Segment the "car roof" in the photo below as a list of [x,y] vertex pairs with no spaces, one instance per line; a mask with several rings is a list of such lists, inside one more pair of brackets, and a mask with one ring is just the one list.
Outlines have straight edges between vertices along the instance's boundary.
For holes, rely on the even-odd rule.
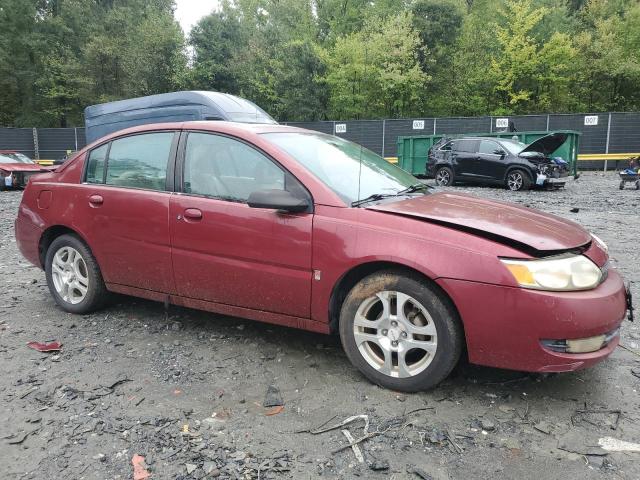
[[492,137],[470,136],[465,136],[463,137],[453,137],[449,140],[451,141],[456,140],[485,140],[498,141],[496,142],[503,141],[512,141],[511,139],[501,138]]
[[322,133],[295,127],[276,124],[253,124],[234,122],[211,120],[204,120],[203,121],[171,122],[140,125],[117,131],[99,139],[86,147],[91,147],[95,144],[99,144],[117,137],[129,134],[168,130],[204,130],[214,132],[243,135],[247,133],[252,134],[293,132],[308,133]]
[[85,119],[92,119],[106,115],[116,114],[144,109],[165,109],[171,107],[191,105],[198,106],[207,106],[222,115],[229,115],[252,112],[267,120],[273,120],[266,112],[249,100],[222,92],[204,91],[179,91],[152,95],[129,99],[119,100],[85,107]]

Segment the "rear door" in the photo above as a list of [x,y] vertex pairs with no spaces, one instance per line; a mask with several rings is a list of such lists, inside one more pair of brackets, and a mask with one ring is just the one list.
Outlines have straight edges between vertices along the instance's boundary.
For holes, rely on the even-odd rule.
[[470,139],[461,139],[455,141],[451,153],[451,157],[455,173],[458,176],[476,177],[480,175],[478,169],[477,150],[478,140]]
[[78,209],[84,213],[75,217],[84,219],[82,228],[99,263],[105,282],[158,292],[173,293],[175,290],[171,260],[168,217],[170,193],[173,175],[170,163],[175,155],[178,135],[172,131],[165,131],[131,135],[119,138],[94,149],[88,154]]
[[246,201],[253,191],[265,189],[283,189],[309,195],[299,182],[272,159],[252,146],[236,138],[211,133],[185,132],[181,143],[177,176],[182,192],[172,197],[170,211],[174,271],[179,295],[195,299],[306,318],[310,317],[312,213],[279,213],[274,210],[250,208]]
[[480,175],[488,179],[503,180],[506,173],[506,153],[502,147],[495,141],[491,140],[481,140],[479,146],[478,154],[479,160],[478,170]]

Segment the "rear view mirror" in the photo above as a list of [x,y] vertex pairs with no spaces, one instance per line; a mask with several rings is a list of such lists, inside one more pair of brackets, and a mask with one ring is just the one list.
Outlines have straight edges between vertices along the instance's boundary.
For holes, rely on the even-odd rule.
[[504,156],[506,154],[504,150],[500,149],[497,149],[492,152],[496,155]]
[[259,190],[251,193],[248,199],[248,205],[252,208],[275,209],[275,210],[294,213],[305,212],[309,211],[310,207],[310,202],[306,199],[301,199],[295,196],[291,192],[284,190],[275,190],[269,189],[267,190]]

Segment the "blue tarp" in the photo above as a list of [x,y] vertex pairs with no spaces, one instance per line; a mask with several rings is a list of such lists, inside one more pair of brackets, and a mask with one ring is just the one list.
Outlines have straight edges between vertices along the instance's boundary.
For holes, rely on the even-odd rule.
[[278,123],[254,103],[236,96],[219,92],[199,91],[182,91],[118,101],[90,106],[85,109],[85,122],[87,143],[90,143],[106,135],[122,129],[145,124],[168,122],[177,122],[197,120],[220,120],[247,123]]

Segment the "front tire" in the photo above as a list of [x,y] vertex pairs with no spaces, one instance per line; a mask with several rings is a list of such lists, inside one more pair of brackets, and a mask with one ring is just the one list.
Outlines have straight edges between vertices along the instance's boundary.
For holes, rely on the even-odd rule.
[[341,309],[339,330],[343,347],[349,359],[370,381],[383,387],[399,391],[412,392],[425,390],[435,386],[448,376],[457,363],[462,352],[463,334],[458,316],[449,299],[434,286],[417,277],[400,271],[390,270],[372,274],[359,282],[348,294]]
[[524,171],[519,169],[515,169],[510,171],[507,175],[506,184],[507,189],[514,191],[522,191],[530,189],[531,185],[531,181],[529,175]]
[[452,169],[448,167],[444,166],[440,167],[436,170],[435,176],[436,184],[439,186],[445,187],[453,185],[454,179],[454,175]]
[[45,260],[45,270],[48,287],[56,302],[62,309],[70,313],[83,314],[94,311],[103,306],[107,299],[108,294],[98,265],[89,248],[75,235],[65,234],[55,239],[49,247]]

